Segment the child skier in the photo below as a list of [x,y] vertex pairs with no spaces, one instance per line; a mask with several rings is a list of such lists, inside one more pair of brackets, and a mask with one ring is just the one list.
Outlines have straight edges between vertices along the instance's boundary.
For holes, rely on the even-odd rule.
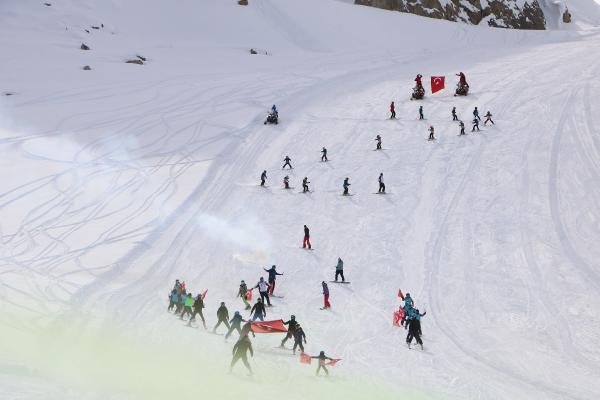
[[349,183],[349,179],[347,176],[344,180],[343,185],[343,195],[349,195],[348,189],[351,184]]
[[265,186],[266,178],[267,180],[267,175],[266,170],[264,170],[261,175],[261,182],[260,186]]
[[291,162],[291,158],[290,157],[286,155],[285,159],[284,157],[284,162],[285,162],[282,168],[283,169],[285,169],[286,166],[289,166],[290,169],[293,169],[290,162]]
[[184,300],[184,304],[183,311],[181,314],[180,319],[183,320],[185,315],[190,315],[190,319],[192,315],[192,307],[194,303],[194,300],[191,293],[188,293]]
[[230,325],[229,329],[226,335],[225,334],[225,339],[228,339],[231,335],[234,330],[237,330],[239,335],[241,336],[242,331],[241,330],[241,322],[243,322],[244,321],[239,311],[235,311],[233,318],[229,321]]
[[390,119],[394,119],[396,118],[395,107],[394,101],[392,101],[390,105],[390,110],[391,114]]
[[457,121],[458,119],[456,112],[456,107],[453,107],[451,113],[452,113],[453,121]]
[[202,321],[204,327],[206,330],[206,325],[202,310],[204,307],[203,299],[201,294],[198,294],[194,302],[193,307],[193,313],[188,323],[188,326],[191,326],[191,322],[195,321],[195,315],[199,315]]
[[172,289],[172,290],[169,296],[169,302],[168,311],[171,311],[175,306],[177,302],[178,298],[178,294],[176,289]]
[[305,334],[302,327],[298,324],[293,334],[294,338],[293,352],[294,356],[296,353],[296,349],[298,346],[303,354],[304,350],[303,341],[305,345],[307,343]]
[[253,358],[253,351],[252,346],[250,340],[247,335],[242,335],[239,339],[234,346],[232,352],[233,357],[230,366],[229,372],[231,373],[236,363],[241,359],[243,363],[248,370],[250,375],[253,373],[250,365],[248,361],[247,355],[248,351]]
[[245,306],[245,310],[249,310],[251,307],[247,300],[248,290],[247,286],[244,280],[242,280],[239,287],[238,293],[238,297],[242,297],[241,298]]
[[494,121],[491,119],[492,115],[489,110],[488,110],[486,114],[484,115],[486,119],[485,118],[484,125],[487,125],[488,122],[491,122],[493,126],[494,125],[495,125]]
[[327,283],[324,281],[322,281],[322,287],[324,299],[324,307],[321,309],[327,309],[331,308],[331,306],[329,302],[329,291]]
[[310,231],[306,224],[305,226],[304,224],[304,231],[303,248],[306,248],[308,245],[308,249],[311,249],[310,236]]
[[473,111],[473,115],[476,120],[477,118],[480,122],[481,119],[479,115],[478,109],[476,106]]
[[338,276],[340,276],[342,280],[342,282],[346,282],[345,281],[343,270],[343,267],[344,263],[342,259],[338,257],[338,261],[336,267],[335,278],[335,282],[339,281],[338,280]]
[[459,135],[465,135],[465,129],[464,122],[462,121],[459,122],[460,131]]
[[303,193],[310,192],[308,185],[310,182],[307,177],[304,177],[303,181],[302,182],[303,189]]
[[384,182],[383,173],[380,173],[380,175],[378,179],[379,185],[378,193],[385,193],[385,186]]
[[328,161],[327,154],[327,149],[324,147],[323,147],[321,152],[322,154],[321,161],[325,162]]
[[431,126],[429,128],[429,136],[428,140],[431,141],[435,140],[434,132],[434,128],[435,127]]
[[221,304],[217,311],[217,315],[218,321],[214,328],[213,329],[213,333],[216,333],[217,328],[219,327],[221,323],[224,323],[228,330],[230,329],[229,320],[229,315],[228,310],[225,305],[225,302],[221,302]]
[[408,332],[406,340],[409,349],[413,338],[417,340],[416,341],[420,346],[423,351],[423,343],[421,338],[421,334],[420,319],[421,317],[426,315],[426,311],[421,315],[418,309],[413,309],[412,315],[408,324]]
[[286,175],[283,180],[285,190],[286,189],[290,189],[289,182],[289,176]]
[[423,120],[424,119],[423,106],[421,106],[423,105],[419,106],[419,120]]
[[377,142],[376,146],[376,150],[382,150],[382,139],[380,135],[378,134],[375,139],[376,143]]
[[479,126],[479,120],[476,118],[474,118],[472,122],[473,126],[472,128],[472,132],[476,131],[474,130],[480,131]]

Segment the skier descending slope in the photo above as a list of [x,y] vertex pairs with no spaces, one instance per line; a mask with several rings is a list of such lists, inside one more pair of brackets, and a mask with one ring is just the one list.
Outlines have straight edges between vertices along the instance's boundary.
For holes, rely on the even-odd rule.
[[226,335],[225,334],[225,339],[227,339],[230,337],[234,330],[237,330],[240,337],[242,333],[241,328],[241,322],[243,322],[244,321],[239,311],[235,311],[235,313],[233,317],[229,322],[230,323],[230,327]]
[[201,294],[198,294],[194,302],[193,307],[193,313],[188,323],[188,326],[191,326],[191,322],[195,321],[195,315],[199,315],[202,321],[203,325],[204,328],[207,329],[205,321],[202,310],[204,308],[204,304],[203,299]]
[[376,143],[376,150],[382,150],[382,139],[380,135],[378,134],[375,139]]
[[298,325],[297,321],[295,319],[295,315],[291,315],[290,320],[284,322],[284,325],[288,325],[288,331],[285,336],[281,342],[280,347],[284,347],[285,342],[293,337],[295,332]]
[[190,315],[190,319],[192,315],[192,307],[194,303],[194,300],[191,293],[188,293],[184,300],[184,304],[183,311],[181,314],[180,319],[183,320],[186,315]]
[[268,292],[272,296],[275,288],[276,279],[276,276],[281,276],[284,274],[282,273],[278,273],[276,270],[276,265],[271,265],[273,266],[269,269],[263,268],[267,273],[268,271],[268,281],[269,285]]
[[327,149],[324,147],[323,147],[321,152],[322,154],[321,161],[324,162],[328,161],[327,154]]
[[261,175],[261,182],[260,186],[265,186],[266,178],[267,180],[267,175],[266,170],[264,170]]
[[242,297],[241,298],[245,306],[246,311],[247,310],[251,308],[250,304],[248,302],[248,297],[247,299],[248,293],[248,289],[246,284],[244,280],[242,280],[239,287],[238,293],[238,297]]
[[349,187],[351,184],[349,183],[349,179],[347,176],[344,180],[343,185],[343,195],[347,196],[348,195],[349,195],[348,189],[349,191]]
[[172,290],[168,298],[169,298],[169,302],[168,311],[170,311],[174,308],[178,301],[178,296],[179,296],[176,289],[172,289]]
[[296,352],[296,348],[297,350],[298,346],[303,354],[304,350],[303,341],[305,345],[307,343],[305,334],[302,327],[298,324],[294,332],[294,338],[293,353],[295,356]]
[[411,309],[411,312],[409,316],[408,323],[408,334],[406,340],[408,348],[410,348],[413,337],[423,350],[423,343],[421,337],[421,328],[420,321],[421,317],[426,316],[426,311],[421,315],[418,309]]
[[329,289],[327,283],[324,281],[322,281],[322,286],[324,303],[324,307],[320,309],[322,309],[322,310],[331,308],[331,306],[329,300]]
[[283,169],[285,169],[286,166],[289,166],[290,169],[294,169],[293,168],[290,162],[291,162],[291,158],[290,157],[286,155],[285,159],[284,157],[284,162],[285,162],[282,168]]
[[434,128],[435,127],[431,126],[429,128],[429,136],[428,140],[431,141],[436,140],[434,134]]
[[473,125],[471,133],[472,132],[476,131],[474,130],[480,131],[479,126],[479,119],[475,118],[474,118],[472,122]]
[[457,121],[458,119],[456,112],[456,107],[453,107],[451,112],[453,119],[453,121]]
[[391,114],[390,119],[396,119],[395,106],[394,101],[393,100],[390,105],[390,112]]
[[481,119],[479,115],[478,109],[476,106],[473,111],[473,115],[476,120],[477,118],[480,122]]
[[217,323],[213,329],[213,333],[216,333],[217,328],[223,323],[227,328],[228,330],[230,329],[229,320],[229,315],[228,310],[225,304],[225,302],[221,302],[221,304],[217,311],[217,315],[218,321]]
[[269,307],[271,305],[269,297],[269,285],[265,282],[263,277],[260,277],[259,281],[255,286],[254,288],[258,288],[263,303],[264,305],[265,298]]
[[248,370],[250,375],[253,373],[250,365],[248,361],[247,355],[248,351],[253,358],[253,350],[252,345],[248,336],[243,334],[235,344],[232,351],[233,358],[232,359],[229,372],[231,373],[236,363],[241,359],[243,363]]
[[323,370],[328,377],[329,373],[324,363],[328,360],[333,360],[333,359],[327,356],[326,356],[324,351],[320,351],[320,354],[317,356],[313,356],[310,358],[314,359],[318,359],[318,367],[316,371],[316,375],[319,375],[320,370],[323,369]]
[[310,236],[310,231],[306,224],[305,226],[304,224],[304,233],[303,246],[301,247],[306,248],[308,245],[308,249],[311,249]]
[[284,189],[290,189],[289,182],[289,176],[286,175],[283,179],[284,187]]
[[264,321],[264,317],[266,317],[266,310],[263,303],[260,298],[259,298],[255,304],[252,308],[250,312],[252,316],[252,321],[256,321],[258,319],[262,321]]
[[424,120],[424,117],[423,106],[421,105],[418,110],[419,112],[419,120]]
[[494,125],[495,125],[494,121],[491,119],[492,115],[489,110],[488,110],[486,114],[484,115],[486,119],[485,118],[484,125],[487,125],[488,122],[491,122],[493,126]]
[[385,194],[385,184],[384,182],[383,173],[380,173],[380,175],[378,179],[379,185],[378,193],[383,194]]
[[338,276],[340,276],[342,280],[342,282],[345,282],[344,274],[343,269],[344,263],[342,259],[338,257],[338,261],[336,267],[335,278],[335,282],[339,281],[338,280]]
[[310,192],[308,185],[310,182],[307,177],[304,177],[302,183],[303,189],[303,193]]
[[459,136],[461,135],[465,135],[465,129],[464,122],[462,121],[459,122],[460,131]]

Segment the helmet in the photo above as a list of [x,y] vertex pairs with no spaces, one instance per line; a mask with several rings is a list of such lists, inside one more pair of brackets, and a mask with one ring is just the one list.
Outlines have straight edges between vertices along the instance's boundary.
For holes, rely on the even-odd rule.
[[240,315],[239,311],[235,311],[234,315]]
[[410,297],[410,293],[406,293],[405,297]]
[[257,300],[257,303],[261,303],[262,301],[259,297]]
[[245,283],[245,281],[243,280],[241,280],[241,283]]
[[276,268],[276,265],[272,265],[272,268]]
[[321,350],[319,354],[322,356],[325,355],[325,352]]
[[225,302],[221,302],[221,306],[224,306],[225,304]]
[[295,319],[295,315],[291,315],[291,319],[294,320]]
[[264,281],[264,278],[262,277],[261,276],[259,280],[261,281]]

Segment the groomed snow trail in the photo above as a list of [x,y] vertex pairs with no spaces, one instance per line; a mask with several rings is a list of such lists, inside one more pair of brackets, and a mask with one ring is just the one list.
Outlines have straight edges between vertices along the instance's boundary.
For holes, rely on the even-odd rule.
[[[408,46],[405,52],[375,49],[370,54],[353,54],[351,49],[330,53],[340,42],[319,40],[328,28],[313,29],[308,12],[290,2],[258,1],[251,20],[265,23],[295,50],[278,67],[255,64],[248,71],[157,77],[147,72],[130,83],[104,84],[89,90],[67,90],[18,100],[11,106],[17,116],[55,106],[64,116],[43,116],[52,129],[1,136],[8,161],[28,167],[21,182],[0,193],[3,216],[2,300],[7,313],[1,318],[17,331],[67,325],[74,332],[106,327],[138,337],[189,348],[181,357],[198,357],[216,370],[227,370],[231,346],[218,337],[187,328],[166,311],[166,295],[175,278],[184,279],[194,293],[208,289],[206,317],[211,326],[219,301],[226,301],[231,312],[242,307],[235,295],[240,278],[253,285],[272,263],[285,275],[280,277],[269,318],[280,319],[295,314],[308,335],[308,352],[324,351],[344,361],[332,369],[333,385],[349,386],[355,378],[367,385],[385,384],[402,393],[413,389],[425,398],[464,399],[591,399],[600,392],[599,250],[594,246],[600,234],[600,172],[597,110],[600,38],[594,31],[545,45],[537,34],[495,32],[432,21],[450,42],[469,41],[473,49],[434,47],[435,38],[427,38],[428,52]],[[313,371],[276,347],[281,337],[265,335],[256,338],[255,381],[241,381],[237,374],[225,381],[269,394],[270,377],[288,385],[310,385]],[[405,331],[390,325],[399,287],[411,293],[422,312],[425,352],[405,349]],[[448,77],[447,90],[417,103],[408,101],[412,76],[431,67]],[[455,105],[469,132],[473,107],[491,111],[497,124],[460,138],[449,113]],[[332,311],[321,311],[320,282],[332,280],[337,256],[344,258],[349,285],[330,284]],[[473,92],[466,98],[451,97],[454,75],[460,68],[467,73]],[[281,125],[264,127],[262,110],[275,101],[280,109]],[[34,396],[44,389],[27,383],[11,385],[9,393]],[[367,10],[369,24],[394,22],[387,12]],[[302,224],[310,226],[314,251],[301,250]],[[357,8],[327,1],[324,15]],[[384,172],[388,195],[376,195],[378,173]],[[352,198],[341,196],[343,178],[350,177]],[[391,99],[395,100],[398,120],[386,120]],[[299,193],[304,175],[311,181],[311,194]],[[267,189],[257,186],[263,168],[269,176]],[[427,126],[435,125],[437,141],[427,142]],[[499,49],[486,49],[480,35],[494,40]],[[383,151],[374,151],[376,133],[383,135]],[[294,190],[281,190],[284,175],[289,175]],[[286,155],[291,157],[294,170],[280,170]],[[318,162],[323,145],[329,150],[327,163]],[[426,121],[417,121],[417,107],[423,104]],[[397,15],[408,25],[422,20]],[[35,315],[30,319],[18,317],[14,310]]]

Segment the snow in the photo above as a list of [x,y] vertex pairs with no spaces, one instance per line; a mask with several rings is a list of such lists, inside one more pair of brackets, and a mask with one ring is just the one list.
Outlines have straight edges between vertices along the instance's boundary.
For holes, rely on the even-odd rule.
[[[0,98],[0,233],[0,398],[113,399],[182,397],[237,398],[251,394],[295,398],[592,399],[600,392],[600,274],[597,270],[600,209],[597,115],[599,92],[597,56],[600,44],[592,1],[569,2],[575,23],[571,29],[533,32],[487,29],[364,7],[333,0],[253,0],[244,8],[231,1],[127,1],[55,0],[50,7],[28,0],[0,4],[0,93],[15,93]],[[315,380],[313,370],[277,347],[281,335],[266,335],[255,338],[254,378],[245,379],[241,364],[231,377],[226,374],[233,341],[186,326],[166,311],[166,295],[177,277],[196,293],[208,288],[206,319],[211,327],[219,301],[226,301],[231,314],[242,306],[235,296],[240,279],[253,285],[272,263],[281,273],[269,317],[285,319],[294,313],[307,333],[309,353],[322,351],[344,360],[331,369],[332,378]],[[398,287],[411,293],[422,312],[425,351],[405,349],[404,331],[391,325]],[[407,101],[415,74],[447,76],[447,89],[418,103]],[[461,138],[449,115],[454,104],[468,128],[472,109],[491,111],[497,124]],[[348,285],[330,284],[332,311],[321,311],[320,281],[333,279],[337,257],[343,257]],[[465,71],[473,92],[466,98],[452,97],[455,72]],[[276,126],[263,126],[265,112],[277,103],[282,123]],[[304,224],[310,226],[314,252],[300,249]],[[384,173],[388,195],[375,195],[380,171]],[[123,63],[137,53],[149,59],[143,67]],[[343,178],[350,177],[352,197],[341,197]],[[304,175],[311,181],[312,194],[298,193]],[[387,120],[389,101],[396,100],[397,121]],[[437,142],[426,142],[428,125],[435,125]],[[285,155],[292,157],[293,171],[280,171]],[[267,189],[257,186],[263,168],[269,176]],[[328,147],[330,163],[319,163],[321,147]],[[295,190],[283,191],[281,181],[287,173]],[[374,151],[376,134],[382,134],[384,151]],[[419,104],[424,106],[426,121],[416,120]],[[250,47],[270,54],[249,55]],[[83,41],[91,51],[78,50]]]

